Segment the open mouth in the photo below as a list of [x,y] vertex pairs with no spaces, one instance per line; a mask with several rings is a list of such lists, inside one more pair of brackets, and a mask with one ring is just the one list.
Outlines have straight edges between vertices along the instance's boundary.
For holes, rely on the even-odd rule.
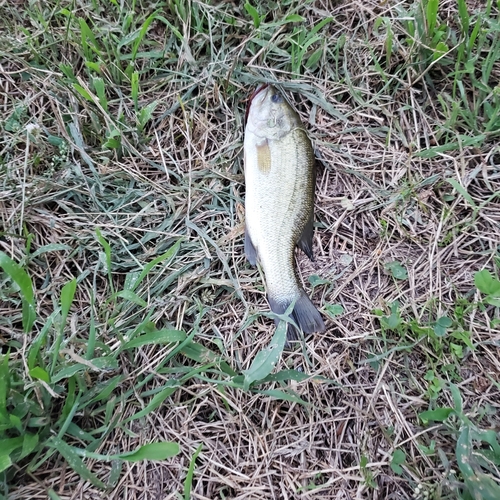
[[260,84],[250,96],[247,100],[247,104],[245,116],[245,124],[246,124],[248,117],[250,107],[254,99],[260,92],[270,86],[268,85],[270,84]]

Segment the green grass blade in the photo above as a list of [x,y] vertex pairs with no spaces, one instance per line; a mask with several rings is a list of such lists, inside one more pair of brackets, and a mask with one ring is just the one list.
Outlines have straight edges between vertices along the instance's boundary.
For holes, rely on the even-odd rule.
[[10,454],[16,450],[23,447],[24,441],[24,436],[19,436],[14,438],[2,439],[0,441],[0,455],[6,456]]
[[317,33],[325,26],[329,23],[333,21],[334,18],[332,17],[328,17],[324,19],[316,24],[310,32],[309,37],[316,34]]
[[477,206],[465,188],[455,179],[446,179],[447,182],[451,184],[456,191],[466,200],[473,209],[477,209]]
[[157,257],[147,264],[146,264],[137,278],[132,280],[129,285],[129,290],[134,291],[144,278],[148,275],[152,268],[158,264],[164,262],[166,266],[177,254],[181,245],[182,239],[180,239],[163,254]]
[[52,377],[52,382],[56,383],[62,380],[69,378],[78,373],[88,371],[90,368],[96,371],[109,371],[118,369],[118,363],[114,356],[104,356],[95,358],[85,363],[81,363],[71,364],[61,369],[55,374]]
[[287,323],[281,320],[268,347],[260,351],[255,357],[249,369],[243,372],[244,374],[244,386],[245,390],[248,390],[252,383],[262,379],[271,373],[272,370],[275,369],[282,353],[286,341]]
[[177,455],[180,451],[179,444],[172,442],[160,442],[156,443],[152,443],[144,445],[132,452],[124,453],[118,455],[115,457],[130,462],[136,462],[144,460],[149,460],[162,461]]
[[97,386],[98,393],[87,393],[81,398],[82,404],[86,404],[90,405],[95,403],[101,401],[109,399],[111,395],[116,388],[124,379],[126,375],[118,375],[105,382]]
[[93,78],[93,84],[99,100],[99,102],[105,112],[108,113],[108,103],[106,95],[104,80],[99,77],[95,77],[97,78]]
[[[142,410],[124,420],[123,424],[129,423],[129,422],[146,416],[157,408],[170,396],[187,381],[197,375],[198,373],[207,371],[212,365],[207,365],[195,368],[187,373],[181,379],[171,380],[164,385],[162,390],[154,396],[149,404]],[[184,341],[184,342],[188,341],[189,337]],[[175,349],[179,349],[179,345],[178,347]]]
[[23,437],[23,442],[22,451],[19,460],[23,459],[32,453],[38,445],[39,441],[39,435],[37,434],[26,433]]
[[176,380],[172,380],[167,382],[162,390],[154,396],[148,405],[144,409],[133,415],[124,420],[123,425],[131,421],[136,420],[143,417],[147,415],[153,411],[157,408],[171,395],[178,389],[181,385],[180,381]]
[[141,335],[124,344],[121,349],[124,350],[155,344],[167,344],[184,341],[186,339],[186,335],[183,331],[164,329]]
[[85,88],[80,85],[75,83],[74,85],[73,83],[73,88],[83,97],[88,101],[93,103],[94,101],[93,97],[92,96]]
[[84,53],[86,59],[91,60],[92,58],[92,51],[99,56],[101,56],[101,51],[98,44],[96,39],[92,31],[87,23],[83,18],[79,18],[80,29],[81,33],[81,40],[82,46]]
[[50,383],[50,377],[46,370],[38,366],[36,366],[29,370],[29,373],[31,377],[36,379],[41,380],[47,383]]
[[5,354],[0,360],[0,417],[6,419],[8,418],[7,405],[7,397],[10,390],[10,385],[9,358],[9,354]]
[[9,455],[4,455],[4,454],[0,452],[0,473],[1,473],[9,468],[12,464],[12,462]]
[[183,42],[184,38],[181,32],[169,21],[164,16],[158,15],[157,14],[156,19],[161,21],[166,24],[169,28],[179,40],[179,41]]
[[56,317],[59,317],[60,310],[58,307],[46,320],[44,325],[42,329],[33,342],[29,349],[28,358],[28,367],[30,370],[34,368],[37,362],[38,357],[43,344],[44,344],[48,333],[50,330]]
[[64,332],[66,327],[66,323],[70,308],[73,302],[74,296],[76,289],[76,278],[72,278],[74,279],[64,285],[61,291],[61,321],[59,331],[53,347],[52,360],[50,372],[51,379],[54,373],[62,341],[64,336]]
[[224,373],[232,377],[236,376],[236,373],[227,362],[223,360],[221,355],[216,353],[215,352],[196,342],[186,342],[187,338],[184,345],[180,350],[181,353],[188,358],[202,364],[213,363]]
[[61,500],[61,498],[53,489],[49,489],[47,493],[50,499],[51,500]]
[[106,265],[106,269],[108,276],[108,280],[113,295],[114,292],[114,288],[112,276],[111,265],[111,246],[102,235],[100,229],[96,227],[95,231],[97,238],[99,242],[103,247],[105,256]]
[[151,23],[156,19],[157,15],[156,13],[153,13],[146,19],[141,28],[139,32],[139,35],[135,41],[133,46],[132,53],[132,61],[135,61],[136,56],[139,48],[139,46],[145,36],[148,29]]
[[255,7],[254,7],[248,2],[244,3],[244,7],[247,12],[252,18],[255,30],[256,29],[258,29],[261,21],[260,16],[258,12]]
[[139,74],[136,70],[132,73],[131,80],[131,93],[132,99],[134,103],[134,107],[137,113],[138,107],[139,83]]
[[61,291],[61,321],[62,325],[61,328],[63,328],[73,302],[77,283],[76,278],[74,278],[64,285]]
[[147,123],[150,121],[155,110],[159,104],[159,101],[156,100],[141,108],[137,117],[139,129],[143,130]]
[[25,333],[30,332],[36,319],[35,302],[32,282],[30,277],[25,270],[8,256],[4,252],[0,251],[0,265],[10,278],[19,286],[22,299],[22,317],[23,329]]
[[69,250],[71,249],[71,247],[65,244],[59,244],[53,243],[55,244],[48,244],[41,247],[31,254],[30,255],[30,259],[33,259],[45,253],[58,251]]
[[236,293],[239,298],[244,302],[245,302],[238,280],[234,277],[228,264],[227,258],[221,250],[215,241],[201,228],[186,218],[186,226],[191,229],[192,229],[200,236],[208,242],[213,247],[234,287]]
[[85,355],[85,359],[89,360],[94,357],[96,341],[97,337],[97,331],[95,323],[95,314],[94,310],[95,300],[94,290],[90,290],[90,318],[89,331],[87,345],[87,350]]
[[117,298],[122,298],[139,306],[145,308],[147,307],[147,303],[140,297],[136,294],[130,290],[125,289],[118,292],[112,295],[106,302],[107,303],[114,301]]
[[49,438],[46,445],[58,451],[65,459],[69,467],[75,471],[82,479],[89,482],[96,487],[103,489],[107,486],[94,474],[87,468],[82,460],[71,446],[70,446],[63,440],[54,436]]
[[191,459],[190,462],[187,475],[184,484],[184,500],[190,500],[191,496],[192,483],[193,479],[195,463],[203,447],[203,443],[201,443],[196,450]]
[[461,25],[461,29],[463,37],[464,36],[468,36],[470,20],[467,8],[466,0],[458,0],[458,9]]
[[310,403],[306,402],[296,394],[291,392],[278,389],[271,389],[269,390],[257,390],[256,392],[265,396],[269,396],[275,399],[292,402],[300,404],[306,406],[310,405]]
[[448,418],[450,414],[454,413],[454,408],[438,408],[434,410],[428,410],[417,414],[424,424],[426,424],[430,421],[435,421],[442,422]]
[[[76,413],[79,409],[79,404],[81,393],[75,396],[74,397],[75,386],[74,379],[69,379],[72,384],[72,392],[71,397],[68,397],[68,403],[64,408],[61,417],[65,420],[61,424],[58,434],[57,438],[63,439],[64,436],[74,417]],[[62,420],[60,418],[59,422]]]

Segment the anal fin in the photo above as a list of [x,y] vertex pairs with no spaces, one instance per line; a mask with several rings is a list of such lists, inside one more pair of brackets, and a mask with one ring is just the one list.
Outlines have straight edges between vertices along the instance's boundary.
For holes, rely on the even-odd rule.
[[311,261],[314,261],[313,248],[314,219],[314,213],[311,209],[310,214],[303,231],[296,245],[308,256]]

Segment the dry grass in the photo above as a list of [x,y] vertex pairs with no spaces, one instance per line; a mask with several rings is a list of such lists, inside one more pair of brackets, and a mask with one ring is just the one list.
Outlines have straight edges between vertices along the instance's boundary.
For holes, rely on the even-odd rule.
[[[143,133],[137,129],[130,85],[119,61],[102,61],[108,104],[90,102],[75,90],[75,82],[94,93],[77,38],[67,35],[66,19],[57,14],[62,3],[4,5],[4,49],[0,55],[2,138],[0,142],[0,249],[19,262],[25,260],[28,233],[32,252],[49,244],[66,245],[26,261],[35,286],[39,330],[53,310],[63,284],[75,276],[79,283],[65,334],[67,351],[83,355],[92,323],[97,330],[96,357],[116,352],[122,339],[150,314],[158,328],[176,328],[195,335],[195,340],[222,355],[237,373],[249,368],[256,354],[268,345],[273,332],[261,274],[246,264],[243,252],[244,188],[241,156],[245,97],[257,81],[280,81],[308,126],[322,162],[317,178],[315,263],[298,253],[297,260],[306,289],[312,290],[308,277],[316,274],[324,281],[314,287],[314,303],[321,305],[328,321],[326,334],[310,338],[299,351],[283,353],[280,366],[312,375],[307,381],[284,384],[309,404],[305,405],[235,388],[215,365],[181,385],[161,406],[143,418],[121,424],[146,406],[156,390],[198,364],[180,354],[164,362],[175,346],[146,346],[118,354],[115,369],[86,373],[87,389],[116,375],[124,375],[106,406],[104,401],[75,416],[75,422],[88,432],[109,425],[95,452],[108,455],[154,441],[179,442],[181,454],[165,461],[124,462],[118,480],[111,481],[117,464],[85,459],[86,466],[112,488],[105,493],[83,480],[56,454],[31,474],[20,461],[10,479],[10,499],[45,498],[50,487],[63,499],[181,499],[188,467],[198,444],[204,444],[196,461],[191,499],[393,499],[456,498],[456,438],[442,422],[422,426],[418,412],[455,405],[444,383],[453,382],[460,388],[466,414],[481,421],[481,427],[499,431],[499,308],[476,306],[481,297],[474,285],[474,273],[484,268],[498,272],[498,246],[500,239],[500,159],[495,130],[479,144],[457,144],[458,134],[474,136],[457,117],[454,130],[436,96],[452,95],[455,82],[448,69],[437,64],[424,71],[413,61],[416,49],[406,43],[400,8],[410,9],[410,2],[330,2],[323,0],[297,8],[309,27],[329,15],[334,19],[324,29],[325,51],[317,66],[292,80],[286,56],[292,27],[265,24],[284,18],[286,7],[269,13],[259,32],[253,29],[249,16],[235,4],[184,3],[205,20],[206,32],[196,31],[193,18],[183,24],[173,7],[164,14],[184,35],[184,46],[159,20],[152,23],[140,51],[164,50],[162,60],[139,56],[134,65],[140,72],[139,107],[159,101]],[[21,307],[6,277],[0,274],[0,348],[21,363],[34,336],[22,334]],[[106,303],[113,290],[123,289],[127,276],[166,251],[180,238],[181,246],[175,257],[153,268],[137,292],[148,304],[146,310],[130,302]],[[117,36],[123,19],[78,1],[74,12],[97,28],[103,48]],[[414,326],[427,327],[444,315],[454,323],[446,338],[431,341]],[[396,36],[389,66],[385,66],[386,38],[374,25],[380,16],[388,19]],[[395,301],[402,320],[394,331],[381,326],[380,315],[389,315]],[[455,1],[440,2],[440,18],[457,24]],[[121,149],[102,148],[103,136],[119,128]],[[111,281],[96,227],[111,245]],[[385,266],[396,260],[407,270],[408,279],[395,279]],[[399,474],[390,465],[396,449],[407,454]],[[61,61],[71,64],[78,81],[72,82],[56,65]],[[324,307],[341,304],[345,313],[328,319]],[[61,151],[46,138],[50,135],[64,139],[69,151]],[[457,146],[429,156],[421,153],[445,143]],[[499,82],[500,66],[496,60],[490,80]],[[474,349],[450,333],[463,331]],[[236,16],[236,27],[223,20],[223,12]],[[448,179],[458,181],[470,199],[458,192]],[[444,385],[434,387],[429,371]],[[278,381],[258,389],[280,388]],[[434,453],[422,450],[434,440]],[[85,448],[85,441],[74,438],[73,444]],[[138,26],[150,12],[144,7]],[[472,103],[476,89],[466,88]]]

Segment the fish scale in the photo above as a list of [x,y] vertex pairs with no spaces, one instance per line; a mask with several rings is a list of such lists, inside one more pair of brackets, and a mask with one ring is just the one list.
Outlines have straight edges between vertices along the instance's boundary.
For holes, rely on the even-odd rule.
[[[300,158],[300,149],[294,142],[294,136],[300,136],[304,132],[297,130],[289,134],[284,140],[284,144],[278,144],[274,141],[269,141],[272,168],[269,175],[258,171],[255,180],[258,185],[265,185],[264,189],[253,189],[259,196],[256,204],[259,208],[249,215],[249,230],[252,235],[256,226],[258,246],[256,248],[261,258],[261,263],[264,268],[269,295],[279,300],[292,300],[298,298],[297,280],[294,268],[294,248],[297,241],[300,236],[299,229],[307,220],[306,214],[305,197],[295,197],[294,193],[301,191],[306,192],[311,189],[307,173],[309,167],[307,158]],[[294,162],[306,168],[288,168]]]
[[[261,92],[257,92],[250,106],[244,144],[246,195],[245,207],[246,217],[246,228],[245,251],[249,260],[253,265],[258,258],[264,271],[269,302],[273,311],[281,315],[291,303],[296,302],[291,316],[303,332],[324,331],[324,325],[320,315],[299,284],[294,264],[294,249],[298,243],[312,258],[312,225],[314,194],[314,175],[315,161],[311,143],[296,114],[272,86]],[[288,339],[297,338],[298,334],[294,328],[288,328]]]

